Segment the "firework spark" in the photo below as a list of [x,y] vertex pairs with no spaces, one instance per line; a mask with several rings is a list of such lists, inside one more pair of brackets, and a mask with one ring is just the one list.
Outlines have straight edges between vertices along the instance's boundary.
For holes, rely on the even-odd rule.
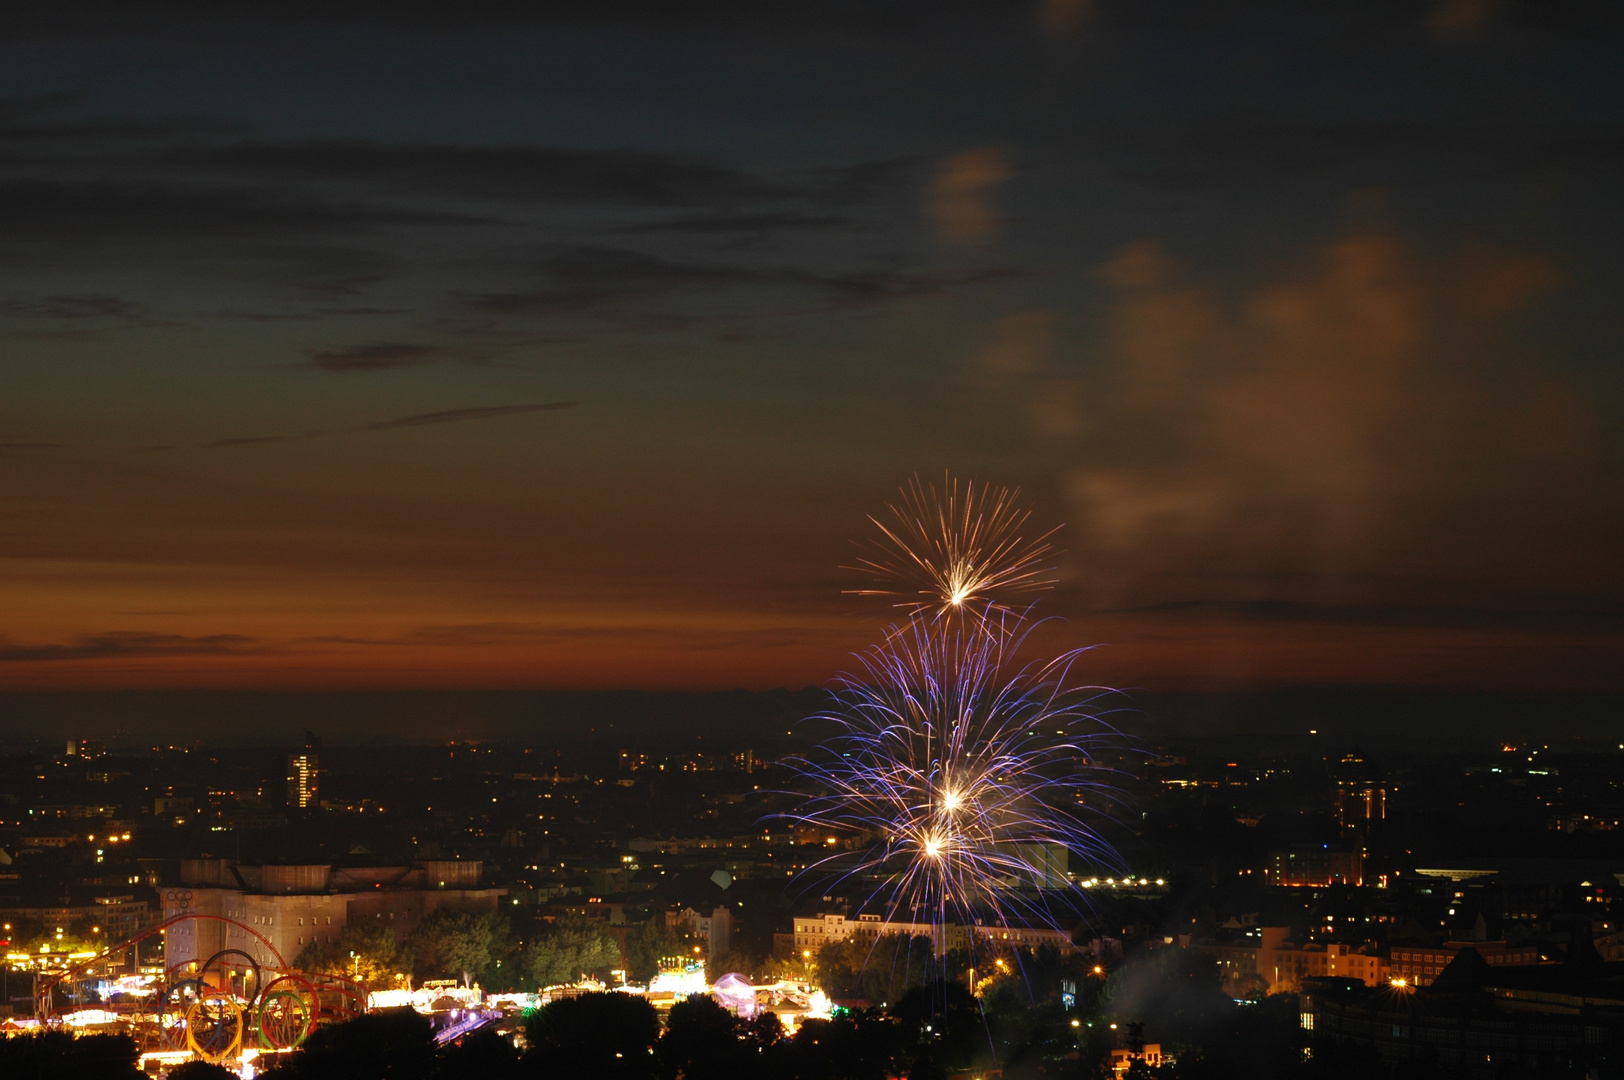
[[840,680],[833,708],[821,718],[838,726],[838,734],[797,765],[818,791],[794,816],[799,823],[849,838],[859,850],[830,855],[808,872],[867,885],[867,904],[883,907],[888,920],[983,926],[1056,925],[1059,916],[1049,905],[1070,887],[1062,871],[1068,851],[1104,866],[1116,863],[1113,851],[1094,824],[1114,796],[1094,758],[1118,735],[1100,719],[1099,707],[1114,691],[1075,683],[1071,671],[1082,649],[1047,662],[1016,663],[1028,629],[1023,616],[992,616],[1001,626],[990,632],[981,620],[946,625],[936,620],[914,620],[861,657],[861,671]]
[[876,586],[847,591],[857,595],[886,596],[910,619],[925,615],[940,617],[962,612],[1012,612],[1002,598],[1039,592],[1053,587],[1052,567],[1045,566],[1055,529],[1029,540],[1022,535],[1031,514],[1018,505],[1019,491],[944,476],[942,490],[915,477],[902,489],[900,502],[888,506],[892,521],[869,517],[882,536],[867,545],[855,568],[874,576]]
[[[1104,720],[1101,706],[1117,692],[1075,681],[1072,669],[1085,650],[1074,650],[1047,662],[1018,660],[1037,621],[1007,598],[1052,587],[1044,565],[1053,531],[1029,541],[1022,536],[1030,514],[1016,505],[1018,492],[944,478],[941,492],[914,479],[891,510],[895,525],[872,519],[884,537],[860,563],[882,586],[854,592],[891,597],[907,617],[858,659],[860,669],[837,680],[832,708],[818,719],[834,724],[837,734],[795,765],[814,793],[788,818],[848,843],[806,870],[809,876],[868,890],[860,906],[882,909],[886,923],[930,923],[940,950],[949,926],[1057,928],[1065,911],[1083,906],[1064,868],[1072,855],[1105,867],[1120,863],[1099,829],[1116,797],[1097,755],[1122,739]],[[959,942],[976,949],[974,934]]]

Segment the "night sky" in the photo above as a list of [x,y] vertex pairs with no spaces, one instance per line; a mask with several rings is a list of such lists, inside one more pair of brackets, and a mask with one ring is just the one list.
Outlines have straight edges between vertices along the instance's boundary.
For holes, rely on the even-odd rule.
[[1098,644],[1089,677],[1157,692],[1355,684],[1494,691],[1624,690],[1624,20],[1615,4],[1162,2],[683,4],[32,6],[0,27],[0,688],[225,687],[762,688],[826,683],[881,627],[884,605],[851,596],[853,542],[909,476],[964,475],[1021,488],[1043,528],[1063,524],[1051,643]]

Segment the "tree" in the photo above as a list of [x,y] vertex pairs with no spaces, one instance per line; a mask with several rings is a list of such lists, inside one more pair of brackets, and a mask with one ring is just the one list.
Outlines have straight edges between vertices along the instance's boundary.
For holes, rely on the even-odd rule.
[[90,932],[91,923],[87,920],[47,924],[33,919],[19,919],[14,921],[11,938],[17,947],[12,951],[22,951],[37,954],[46,946],[52,953],[67,953],[96,950],[102,947],[101,939]]
[[779,1045],[775,1069],[766,1075],[795,1077],[799,1080],[879,1080],[906,1074],[900,1025],[874,1012],[829,1020],[807,1020],[802,1022],[793,1039]]
[[554,924],[550,932],[531,942],[525,962],[529,973],[540,987],[576,982],[583,975],[603,975],[617,967],[620,959],[620,947],[601,921],[578,918],[563,918]]
[[144,1075],[137,1066],[138,1050],[134,1041],[126,1035],[93,1035],[76,1038],[64,1031],[48,1031],[0,1039],[0,1076],[24,1078],[28,1080],[144,1080]]
[[411,959],[418,978],[460,978],[467,982],[478,979],[482,982],[491,982],[501,977],[500,965],[514,951],[508,918],[493,912],[476,914],[440,908],[429,915],[409,936],[403,950]]
[[764,979],[780,978],[795,981],[812,981],[816,973],[816,963],[809,950],[797,950],[791,945],[778,945],[774,950],[770,957],[758,964],[757,974]]
[[671,1006],[666,1029],[655,1050],[656,1063],[662,1080],[735,1080],[752,1062],[746,1062],[736,1030],[737,1018],[709,995],[691,995]]
[[392,986],[407,968],[406,960],[391,930],[384,926],[349,925],[333,941],[313,941],[301,950],[294,962],[294,967],[302,970],[356,977],[375,988]]
[[748,1052],[763,1054],[771,1053],[781,1046],[787,1038],[786,1030],[777,1014],[769,1011],[759,1013],[748,1021],[741,1022],[739,1026],[739,1036]]
[[898,934],[884,934],[871,941],[856,939],[829,943],[819,952],[817,961],[819,986],[830,996],[861,997],[876,1005],[899,1000],[910,989],[924,985],[934,972],[934,953],[930,937]]
[[408,1007],[369,1013],[339,1024],[319,1027],[294,1055],[265,1074],[266,1080],[427,1080],[434,1072],[438,1061],[431,1022]]
[[626,952],[630,979],[639,982],[646,982],[657,973],[660,961],[666,957],[687,954],[686,938],[657,918],[636,925],[627,933]]
[[531,1048],[525,1060],[548,1076],[602,1080],[649,1080],[654,1075],[652,1050],[659,1036],[659,1022],[652,1005],[646,999],[620,992],[606,992],[555,1000],[529,1016],[526,1022],[526,1036]]
[[758,959],[738,949],[731,949],[714,956],[707,956],[705,960],[707,981],[713,984],[724,975],[733,972],[749,975],[754,975],[761,964]]
[[465,1037],[446,1050],[434,1080],[519,1080],[527,1074],[511,1041],[487,1026]]
[[920,1078],[944,1076],[950,1072],[968,1067],[991,1052],[988,1028],[978,1001],[958,981],[945,981],[910,989],[890,1012],[901,1022],[906,1041],[913,1046],[914,1060],[910,1076]]

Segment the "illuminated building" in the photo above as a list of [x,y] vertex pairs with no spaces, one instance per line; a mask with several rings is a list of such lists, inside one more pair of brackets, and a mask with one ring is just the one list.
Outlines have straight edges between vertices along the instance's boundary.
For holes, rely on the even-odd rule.
[[1120,1048],[1111,1050],[1110,1055],[1112,1075],[1116,1077],[1125,1077],[1135,1062],[1142,1062],[1150,1068],[1158,1068],[1165,1062],[1160,1043],[1145,1043],[1137,1050],[1130,1048]]
[[692,936],[705,940],[706,957],[718,957],[731,950],[734,921],[732,912],[726,905],[718,905],[708,917],[688,907],[676,912],[668,912],[666,918],[667,924],[673,926],[686,925]]
[[931,938],[936,955],[968,947],[972,937],[983,947],[1037,950],[1048,946],[1067,957],[1077,949],[1068,931],[1040,925],[953,924],[939,925],[926,922],[891,921],[874,914],[860,914],[854,919],[841,914],[821,914],[794,918],[793,947],[798,952],[816,952],[828,943],[852,940],[870,943],[881,935],[890,934]]
[[[334,940],[347,925],[387,926],[401,940],[427,916],[440,908],[477,913],[494,911],[507,889],[479,887],[483,864],[472,860],[419,861],[409,866],[354,867],[340,868],[325,864],[283,865],[242,865],[226,859],[182,859],[180,883],[159,889],[165,919],[187,912],[233,919],[267,938],[290,963],[307,943]],[[192,920],[172,929],[166,937],[166,960],[172,965],[192,959],[204,959],[227,947],[255,953],[253,938],[242,930],[213,920]]]
[[304,808],[318,805],[319,783],[319,758],[320,740],[311,733],[307,733],[305,747],[302,752],[289,755],[287,759],[287,803],[289,807]]
[[1357,848],[1350,849],[1334,848],[1328,845],[1298,845],[1287,851],[1270,853],[1265,870],[1265,879],[1268,885],[1299,887],[1342,885],[1359,886],[1363,884],[1363,852]]
[[870,942],[884,934],[898,934],[910,937],[923,936],[933,939],[935,953],[940,956],[968,944],[968,936],[963,927],[953,925],[939,926],[926,922],[907,922],[886,920],[875,914],[860,914],[854,919],[842,914],[820,914],[813,917],[794,917],[793,943],[797,952],[809,951],[814,955],[827,944],[852,940]]
[[1333,769],[1335,783],[1334,802],[1335,816],[1344,827],[1351,828],[1369,822],[1385,819],[1386,784],[1365,760],[1356,747],[1347,753]]
[[22,902],[9,904],[0,909],[0,921],[9,924],[33,921],[46,926],[68,927],[76,923],[90,923],[98,926],[104,941],[115,941],[132,936],[156,921],[150,902],[130,894],[72,898],[68,903],[43,904]]
[[1231,942],[1193,941],[1185,937],[1180,943],[1213,957],[1226,979],[1235,985],[1252,973],[1262,977],[1270,992],[1295,989],[1303,979],[1321,977],[1356,979],[1368,986],[1381,985],[1387,977],[1381,958],[1365,948],[1336,943],[1323,944],[1315,942],[1300,944],[1292,940],[1289,927],[1268,926],[1257,929],[1256,933]]
[[1432,983],[1465,948],[1474,949],[1491,968],[1532,965],[1540,963],[1539,951],[1533,945],[1511,946],[1502,941],[1452,941],[1438,946],[1393,945],[1389,965],[1392,976],[1414,986],[1426,986]]
[[104,744],[100,741],[84,739],[69,739],[66,744],[65,754],[69,757],[75,757],[85,760],[92,760],[104,756],[105,752]]
[[1021,887],[1058,890],[1067,888],[1070,884],[1068,873],[1069,856],[1067,848],[1063,844],[1047,843],[1019,843],[1000,845],[1000,850],[1009,854],[1012,864],[1022,868],[1022,876],[1025,880],[1018,882]]

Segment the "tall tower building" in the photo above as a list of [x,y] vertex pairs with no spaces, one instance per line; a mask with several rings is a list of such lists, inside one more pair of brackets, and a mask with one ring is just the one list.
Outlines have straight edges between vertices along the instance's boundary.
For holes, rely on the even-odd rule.
[[288,755],[287,761],[287,803],[289,807],[305,808],[318,805],[319,779],[319,761],[320,739],[311,732],[307,732],[303,751]]

